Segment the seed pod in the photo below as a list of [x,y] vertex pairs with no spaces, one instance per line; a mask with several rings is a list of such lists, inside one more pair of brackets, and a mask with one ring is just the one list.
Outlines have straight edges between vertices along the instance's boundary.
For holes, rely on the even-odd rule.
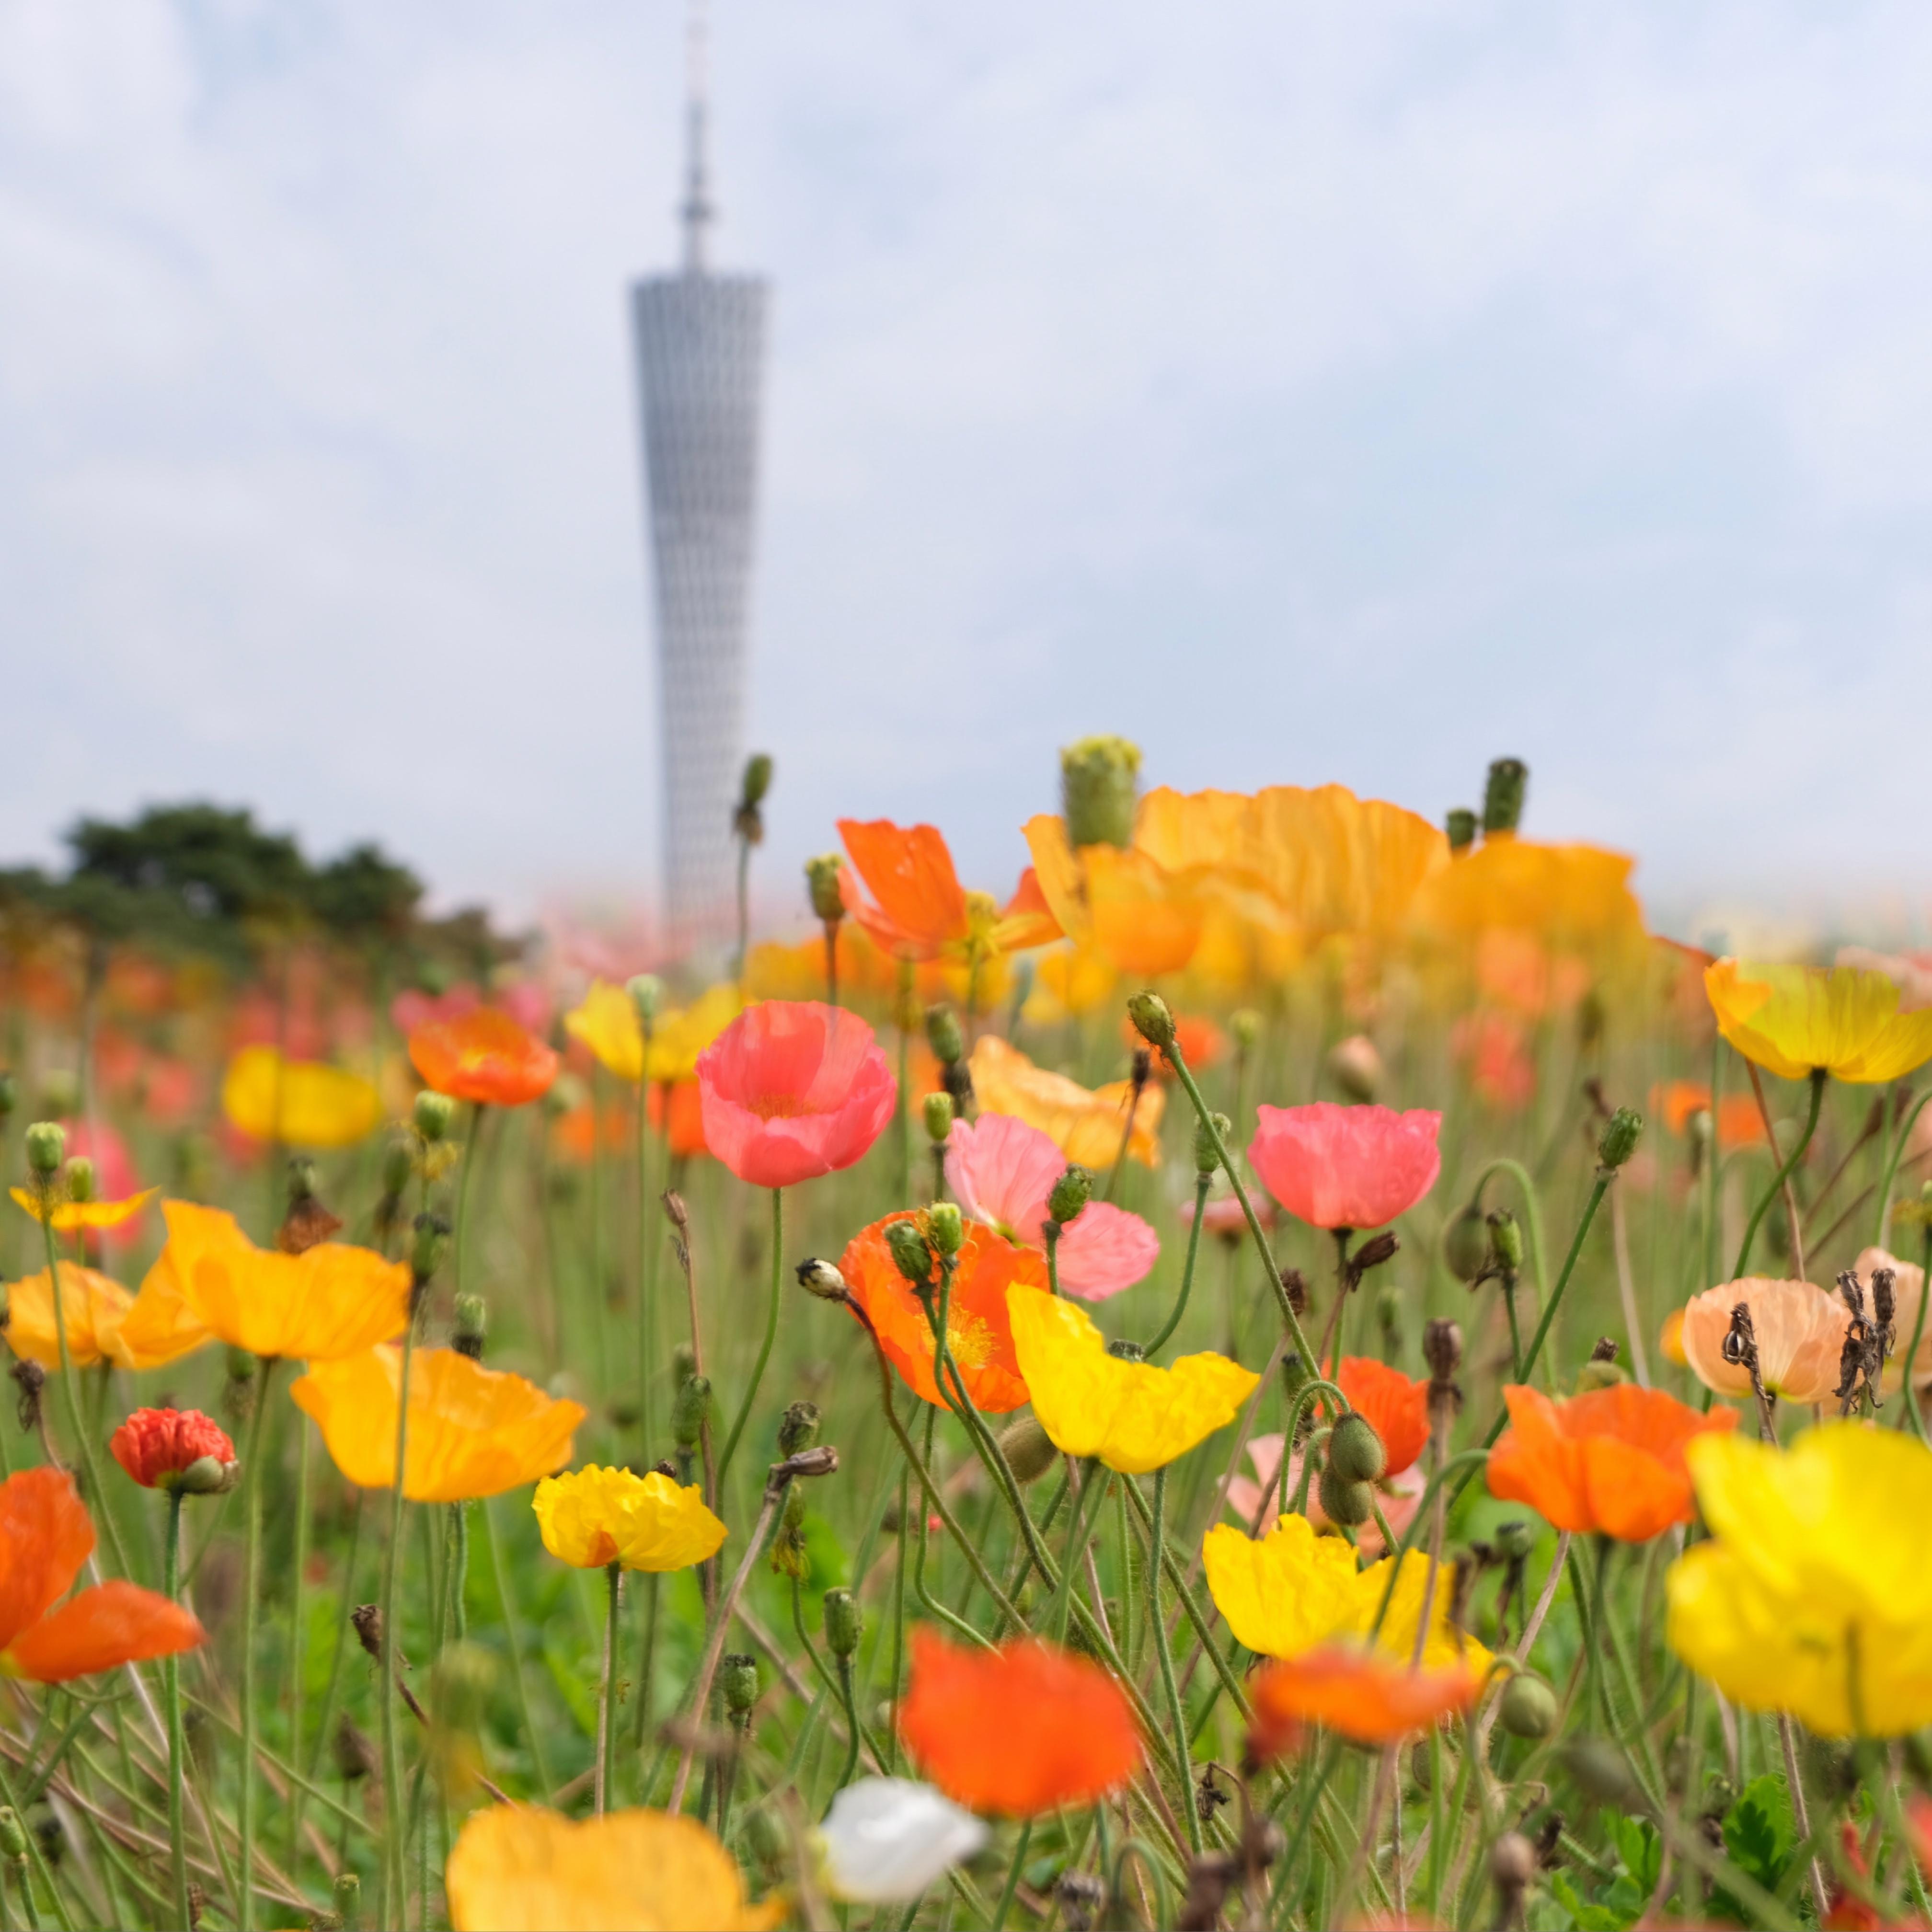
[[457,1352],[479,1362],[483,1355],[487,1335],[488,1317],[486,1301],[481,1294],[466,1293],[455,1298],[454,1325],[452,1345]]
[[26,1144],[28,1164],[33,1172],[45,1179],[59,1172],[65,1156],[66,1131],[58,1122],[41,1121],[32,1125],[26,1130]]
[[934,1260],[926,1239],[912,1221],[892,1222],[886,1231],[888,1249],[903,1279],[916,1288],[930,1285]]
[[826,1592],[823,1604],[824,1624],[827,1643],[836,1658],[849,1658],[856,1652],[864,1631],[863,1610],[850,1588],[836,1588]]
[[1358,1412],[1348,1412],[1338,1418],[1333,1426],[1327,1450],[1327,1467],[1341,1483],[1360,1484],[1372,1484],[1379,1480],[1387,1468],[1387,1452],[1381,1438],[1368,1418]]
[[1474,844],[1478,828],[1478,818],[1474,812],[1466,808],[1451,808],[1445,815],[1444,828],[1448,844],[1452,852],[1464,851]]
[[939,1062],[948,1065],[959,1061],[964,1055],[964,1040],[958,1018],[950,1006],[941,1004],[928,1007],[924,1019],[928,1046]]
[[1076,1219],[1091,1198],[1093,1183],[1092,1176],[1084,1168],[1075,1165],[1069,1166],[1054,1185],[1048,1198],[1048,1210],[1050,1219],[1063,1226]]
[[1332,1522],[1343,1527],[1357,1527],[1370,1520],[1376,1504],[1373,1488],[1366,1482],[1344,1479],[1332,1469],[1324,1469],[1317,1487],[1322,1509]]
[[1512,1562],[1526,1560],[1534,1550],[1538,1534],[1534,1526],[1524,1520],[1512,1519],[1499,1524],[1493,1533],[1492,1543],[1498,1554]]
[[1498,1717],[1503,1728],[1512,1736],[1532,1740],[1548,1737],[1555,1729],[1559,1714],[1557,1699],[1550,1686],[1537,1677],[1520,1672],[1511,1676],[1499,1701]]
[[808,896],[814,915],[827,925],[842,920],[845,912],[838,880],[843,859],[836,853],[814,856],[805,861],[804,870],[808,886]]
[[1102,735],[1085,738],[1063,748],[1060,754],[1062,809],[1069,842],[1076,851],[1084,846],[1107,844],[1125,849],[1132,841],[1140,753],[1139,747],[1118,736]]
[[931,1246],[942,1258],[950,1258],[959,1253],[964,1239],[963,1216],[958,1205],[950,1202],[934,1202],[927,1211],[926,1220]]
[[1016,1478],[1023,1484],[1030,1484],[1052,1466],[1060,1453],[1036,1418],[1029,1414],[1010,1424],[998,1438],[1000,1448]]
[[817,1440],[820,1425],[820,1413],[816,1404],[802,1400],[791,1403],[783,1414],[778,1433],[778,1445],[781,1457],[789,1458],[810,1447]]
[[1643,1118],[1634,1110],[1626,1107],[1618,1108],[1606,1126],[1599,1142],[1598,1151],[1601,1166],[1612,1171],[1622,1166],[1634,1152],[1642,1132]]
[[694,1375],[686,1379],[680,1388],[674,1405],[672,1419],[673,1438],[680,1448],[688,1450],[697,1444],[711,1410],[712,1387],[708,1378]]
[[727,1653],[720,1661],[717,1679],[727,1712],[735,1719],[747,1716],[756,1702],[759,1694],[759,1672],[756,1658],[746,1653]]
[[1518,828],[1525,804],[1528,774],[1524,762],[1514,758],[1502,758],[1492,761],[1489,768],[1485,788],[1482,826],[1484,834],[1514,833]]

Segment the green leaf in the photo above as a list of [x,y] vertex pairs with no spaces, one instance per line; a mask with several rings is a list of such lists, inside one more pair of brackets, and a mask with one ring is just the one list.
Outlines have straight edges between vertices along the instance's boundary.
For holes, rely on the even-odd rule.
[[1776,1891],[1789,1867],[1797,1838],[1788,1793],[1780,1777],[1766,1773],[1751,1780],[1724,1817],[1722,1828],[1729,1858],[1766,1890]]
[[1640,1894],[1640,1908],[1654,1889],[1661,1874],[1662,1840],[1654,1828],[1648,1821],[1621,1814],[1610,1814],[1610,1833],[1631,1882]]
[[1549,1874],[1549,1882],[1552,1895],[1569,1915],[1570,1922],[1579,1932],[1622,1932],[1629,1922],[1609,1908],[1587,1901],[1577,1893],[1564,1874],[1558,1870]]

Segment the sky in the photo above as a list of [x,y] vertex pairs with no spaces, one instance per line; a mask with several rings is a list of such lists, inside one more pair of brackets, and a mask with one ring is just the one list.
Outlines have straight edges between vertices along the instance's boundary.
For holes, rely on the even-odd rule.
[[[1932,10],[1910,4],[1490,0],[1336,7],[1301,0],[715,0],[711,34],[717,260],[774,280],[751,736],[777,760],[759,880],[776,917],[842,814],[939,824],[970,883],[1004,893],[1025,860],[1020,824],[1055,801],[1057,746],[1096,730],[1136,738],[1149,781],[1191,788],[1340,781],[1439,818],[1502,753],[1531,765],[1529,830],[1630,850],[1644,897],[1688,928],[1730,907],[1828,906],[1915,923],[1932,898]],[[0,860],[48,858],[74,818],[194,795],[249,806],[320,853],[374,836],[418,867],[442,902],[644,901],[658,871],[655,694],[626,284],[676,260],[683,22],[672,0],[0,0],[0,600],[8,695]]]

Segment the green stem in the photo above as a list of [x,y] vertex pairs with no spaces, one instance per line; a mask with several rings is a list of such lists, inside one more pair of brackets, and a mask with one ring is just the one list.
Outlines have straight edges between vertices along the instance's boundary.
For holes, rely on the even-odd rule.
[[[1615,1169],[1599,1168],[1562,1270],[1552,1287],[1522,1363],[1521,1380],[1528,1383],[1579,1259],[1594,1217],[1615,1176]],[[1501,1418],[1486,1441],[1492,1443],[1502,1424]]]
[[406,1886],[405,1846],[406,1820],[404,1803],[397,1682],[400,1652],[397,1624],[397,1598],[403,1550],[408,1423],[418,1312],[412,1289],[410,1316],[404,1330],[400,1376],[398,1421],[389,1528],[381,1587],[380,1726],[384,1768],[382,1924],[401,1925]]
[[[303,1718],[306,1704],[306,1572],[308,1564],[311,1450],[310,1418],[298,1411],[296,1417],[298,1444],[294,1551],[291,1586],[292,1603],[290,1658],[290,1703],[287,1755],[292,1765],[301,1762]],[[291,1880],[299,1884],[302,1792],[298,1789],[290,1793],[287,1870]]]
[[1489,1179],[1496,1174],[1505,1174],[1515,1181],[1523,1199],[1528,1226],[1530,1269],[1540,1294],[1545,1278],[1546,1249],[1538,1188],[1526,1168],[1519,1162],[1508,1156],[1498,1156],[1490,1160],[1478,1174],[1472,1198],[1479,1198]]
[[772,1214],[770,1289],[765,1329],[760,1351],[748,1384],[720,1457],[716,1480],[716,1500],[723,1498],[726,1477],[736,1449],[748,1420],[773,1347],[780,1312],[782,1292],[784,1228],[782,1189],[772,1189]]
[[1162,1599],[1165,1510],[1167,1471],[1165,1466],[1155,1472],[1151,1510],[1148,1580],[1151,1632],[1174,1731],[1173,1742],[1180,1774],[1179,1798],[1192,1851],[1198,1856],[1202,1850],[1200,1823],[1192,1791],[1188,1725],[1176,1681]]
[[512,1597],[502,1561],[489,1498],[480,1504],[484,1536],[512,1664],[512,1682],[524,1735],[527,1741],[536,1771],[541,1795],[548,1802],[554,1788],[543,1742],[543,1733],[533,1720],[524,1663],[518,1607]]
[[1014,1898],[1030,1838],[1033,1822],[1030,1818],[1023,1824],[1014,1850],[1004,1888],[992,1922],[991,1932],[1003,1932]]
[[1720,1114],[1725,1042],[1722,1033],[1714,1031],[1710,1090],[1710,1142],[1706,1153],[1704,1182],[1705,1220],[1704,1233],[1706,1288],[1717,1286],[1720,1280],[1721,1231],[1719,1224],[1720,1202],[1720,1150],[1718,1127]]
[[1925,1424],[1918,1409],[1913,1378],[1918,1350],[1925,1328],[1929,1288],[1932,1288],[1932,1222],[1928,1222],[1924,1228],[1922,1256],[1922,1287],[1911,1338],[1904,1357],[1902,1377],[1904,1419],[1900,1426],[1909,1426],[1922,1442],[1926,1438]]
[[340,1610],[328,1678],[311,1744],[309,1776],[312,1780],[319,1772],[339,1687],[340,1672],[350,1629],[350,1617],[353,1603],[356,1564],[362,1538],[365,1492],[358,1486],[354,1492],[350,1546],[342,1574]]
[[834,1790],[834,1796],[851,1782],[857,1768],[862,1736],[856,1704],[852,1660],[849,1656],[834,1654],[839,1691],[846,1716],[849,1738],[847,1756]]
[[1919,1115],[1932,1100],[1932,1090],[1929,1090],[1915,1104],[1891,1144],[1880,1189],[1877,1219],[1874,1239],[1874,1245],[1886,1246],[1891,1197],[1902,1157]]
[[[647,1067],[638,1087],[639,1286],[638,1322],[638,1391],[640,1441],[646,1462],[651,1461],[654,1434],[652,1396],[655,1367],[657,1242],[654,1240],[650,1174],[651,1131],[648,1116],[649,1081]],[[664,1093],[664,1116],[668,1136],[670,1100],[668,1085]],[[646,1062],[650,1051],[650,1035],[647,1031],[644,1042]]]
[[1165,1325],[1146,1348],[1145,1358],[1150,1360],[1166,1343],[1180,1323],[1187,1306],[1192,1288],[1206,1203],[1213,1177],[1211,1174],[1198,1174],[1194,1214],[1190,1226],[1180,1288],[1176,1303]]
[[469,1281],[467,1261],[470,1246],[470,1216],[469,1208],[470,1182],[475,1166],[484,1108],[483,1102],[473,1102],[462,1154],[458,1180],[457,1217],[454,1241],[454,1292],[460,1295]]
[[244,1468],[245,1533],[239,1691],[241,1742],[238,1808],[238,1922],[241,1932],[252,1932],[255,1912],[254,1847],[255,1824],[256,1713],[255,1652],[260,1576],[263,1433],[275,1358],[260,1357]]
[[87,1497],[97,1520],[104,1520],[118,1574],[124,1578],[131,1575],[113,1511],[108,1507],[93,1451],[92,1436],[83,1424],[67,1334],[57,1244],[51,1219],[52,1203],[50,1190],[43,1187],[40,1195],[46,1219],[42,1224],[57,1342],[64,1409],[85,1477]]
[[1824,1067],[1811,1070],[1810,1101],[1805,1125],[1792,1149],[1778,1169],[1759,1202],[1748,1223],[1742,1242],[1732,1278],[1738,1280],[1745,1276],[1750,1252],[1760,1226],[1808,1147],[1817,1125],[1828,1072]]
[[[178,1657],[172,1654],[163,1659],[163,1696],[166,1714],[169,1768],[168,1810],[173,1908],[177,1924],[184,1928],[190,1924],[184,1828],[184,1745]],[[178,1489],[168,1493],[163,1591],[170,1600],[177,1600],[179,1588],[180,1526],[184,1494]]]
[[599,1817],[606,1814],[614,1789],[615,1737],[616,1730],[617,1639],[622,1568],[614,1562],[607,1566],[608,1602],[604,1649],[604,1682],[599,1712],[595,1784],[595,1811]]
[[[650,1733],[656,1654],[659,1615],[660,1576],[656,1573],[647,1574],[645,1585],[646,1604],[639,1672],[634,1695],[634,1750],[640,1756]],[[648,1794],[640,1793],[640,1799],[647,1798]]]

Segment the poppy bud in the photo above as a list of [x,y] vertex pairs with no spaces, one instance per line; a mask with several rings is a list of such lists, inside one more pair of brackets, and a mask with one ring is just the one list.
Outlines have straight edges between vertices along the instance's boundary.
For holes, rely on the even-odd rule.
[[756,1658],[746,1653],[727,1653],[720,1661],[717,1680],[726,1711],[734,1719],[746,1718],[757,1701],[759,1693],[759,1674]]
[[828,1646],[836,1658],[849,1658],[856,1652],[864,1630],[863,1610],[850,1588],[836,1588],[826,1592],[823,1603],[823,1620]]
[[1435,1382],[1446,1384],[1452,1381],[1462,1360],[1462,1342],[1459,1325],[1450,1320],[1433,1319],[1426,1324],[1424,1342],[1424,1355]]
[[963,1245],[964,1236],[964,1218],[957,1204],[949,1202],[933,1202],[926,1216],[932,1247],[942,1258],[949,1259],[957,1256]]
[[1576,1388],[1580,1394],[1616,1387],[1629,1380],[1625,1370],[1616,1360],[1592,1356],[1579,1373]]
[[688,1450],[697,1444],[710,1414],[712,1389],[709,1378],[693,1374],[682,1384],[674,1401],[672,1417],[672,1430],[674,1440],[680,1448]]
[[457,1352],[479,1362],[483,1355],[487,1333],[487,1304],[482,1295],[467,1292],[455,1298],[452,1346]]
[[96,1170],[93,1160],[84,1156],[76,1156],[67,1162],[63,1178],[68,1200],[76,1202],[88,1202],[95,1198]]
[[1029,1414],[1010,1424],[998,1438],[999,1448],[1015,1478],[1023,1484],[1030,1484],[1052,1466],[1060,1453],[1037,1419]]
[[830,1263],[815,1257],[809,1258],[797,1264],[796,1273],[800,1285],[813,1295],[830,1300],[842,1300],[850,1292],[841,1272]]
[[1462,852],[1474,844],[1478,828],[1477,814],[1468,808],[1453,808],[1445,815],[1444,830],[1451,852]]
[[938,1060],[946,1065],[961,1060],[964,1052],[964,1040],[958,1017],[950,1006],[938,1003],[927,1008],[923,1022],[928,1046]]
[[626,991],[641,1028],[648,1035],[652,1030],[664,994],[662,982],[655,975],[644,973],[633,976],[626,982]]
[[1373,1102],[1382,1087],[1384,1071],[1380,1054],[1367,1036],[1358,1034],[1340,1041],[1328,1052],[1324,1064],[1330,1078],[1349,1100],[1359,1103]]
[[1538,1537],[1534,1526],[1522,1520],[1512,1519],[1499,1524],[1493,1534],[1493,1544],[1498,1553],[1511,1562],[1526,1561],[1533,1550]]
[[820,1426],[820,1413],[815,1403],[800,1400],[789,1406],[784,1413],[778,1433],[778,1445],[781,1457],[790,1457],[808,1448],[816,1441]]
[[752,754],[746,761],[742,776],[740,807],[748,810],[758,808],[768,794],[773,778],[775,767],[771,756],[761,753]]
[[1379,1480],[1387,1468],[1386,1449],[1373,1426],[1365,1416],[1352,1411],[1338,1418],[1333,1427],[1327,1449],[1327,1466],[1340,1481],[1366,1484]]
[[1614,1170],[1622,1166],[1634,1152],[1643,1129],[1643,1118],[1633,1108],[1618,1107],[1604,1130],[1598,1145],[1599,1160],[1603,1168]]
[[946,1092],[935,1092],[926,1096],[922,1102],[922,1120],[929,1142],[935,1146],[943,1145],[949,1138],[956,1113],[952,1096]]
[[1490,1214],[1486,1220],[1497,1264],[1510,1274],[1520,1272],[1525,1256],[1521,1228],[1512,1215],[1499,1210]]
[[361,1896],[359,1875],[354,1871],[345,1870],[338,1873],[332,1884],[335,1919],[342,1932],[356,1932],[360,1923]]
[[795,1478],[816,1478],[836,1473],[839,1466],[838,1451],[832,1445],[816,1445],[801,1451],[773,1467],[772,1474],[775,1480],[788,1481]]
[[914,1223],[908,1220],[892,1222],[886,1230],[888,1249],[903,1279],[916,1288],[925,1288],[930,1283],[934,1267],[933,1254],[926,1240]]
[[1129,1016],[1136,1029],[1150,1046],[1164,1049],[1172,1048],[1175,1038],[1175,1026],[1172,1012],[1161,997],[1149,990],[1132,995],[1127,1002]]
[[1352,1286],[1358,1283],[1360,1278],[1373,1268],[1382,1265],[1394,1257],[1400,1250],[1400,1240],[1391,1230],[1384,1230],[1363,1244],[1349,1260],[1348,1268]]
[[808,884],[809,901],[814,915],[823,922],[831,923],[843,919],[844,909],[838,878],[843,860],[838,854],[830,854],[806,860],[804,869]]
[[447,1138],[454,1120],[455,1102],[449,1096],[428,1089],[418,1093],[414,1102],[412,1118],[417,1132],[425,1142],[434,1144]]
[[1258,1041],[1262,1026],[1261,1016],[1251,1009],[1244,1008],[1236,1010],[1228,1018],[1228,1030],[1238,1047],[1244,1052],[1251,1051]]
[[66,1136],[64,1129],[57,1122],[44,1121],[32,1124],[26,1132],[26,1144],[28,1163],[34,1174],[49,1178],[60,1170],[65,1154]]
[[1573,1780],[1586,1795],[1616,1809],[1628,1809],[1643,1802],[1621,1750],[1599,1737],[1582,1736],[1573,1738],[1562,1748],[1562,1762]]
[[1048,1218],[1063,1226],[1078,1217],[1092,1197],[1093,1177],[1084,1167],[1072,1164],[1062,1173],[1049,1193],[1048,1204]]
[[1313,1378],[1310,1371],[1298,1352],[1290,1350],[1284,1354],[1280,1365],[1280,1371],[1286,1398],[1291,1408],[1303,1388]]
[[414,1170],[414,1150],[406,1140],[393,1140],[384,1150],[381,1170],[381,1182],[383,1195],[392,1199],[399,1198],[405,1191]]
[[1332,1522],[1342,1526],[1356,1527],[1368,1521],[1374,1512],[1375,1492],[1369,1483],[1344,1478],[1332,1468],[1324,1469],[1318,1486],[1321,1508]]
[[51,1069],[44,1077],[40,1099],[40,1110],[44,1118],[56,1120],[72,1117],[81,1111],[82,1094],[78,1075],[71,1069]]
[[1060,754],[1062,812],[1070,843],[1076,850],[1084,846],[1106,844],[1124,848],[1131,844],[1141,754],[1138,747],[1122,736],[1097,734],[1062,748]]
[[[1193,1138],[1193,1154],[1198,1175],[1210,1178],[1220,1170],[1220,1156],[1216,1149],[1214,1136],[1217,1134],[1223,1147],[1232,1136],[1232,1124],[1226,1116],[1217,1113],[1210,1114],[1207,1120],[1197,1122]],[[1209,1132],[1210,1124],[1214,1132]]]
[[1484,794],[1482,829],[1486,835],[1514,832],[1518,830],[1525,804],[1528,774],[1526,765],[1515,758],[1503,758],[1493,760],[1489,767]]
[[27,1855],[27,1841],[26,1834],[17,1814],[11,1807],[0,1807],[0,1855],[11,1861],[24,1861]]
[[4,1121],[15,1109],[18,1103],[19,1088],[17,1079],[10,1071],[0,1071],[0,1121]]
[[171,1487],[185,1495],[208,1495],[224,1493],[235,1487],[240,1476],[239,1461],[231,1459],[224,1462],[212,1454],[199,1457],[185,1468],[172,1484],[164,1480],[155,1486],[166,1490]]
[[446,1253],[452,1232],[448,1222],[439,1216],[425,1213],[416,1216],[410,1264],[415,1285],[419,1290],[433,1278]]
[[1503,1729],[1514,1736],[1537,1740],[1548,1736],[1555,1729],[1559,1713],[1557,1699],[1549,1685],[1534,1676],[1519,1672],[1510,1677],[1499,1701],[1498,1717]]
[[1473,1203],[1466,1207],[1447,1224],[1443,1236],[1443,1256],[1445,1265],[1456,1280],[1472,1285],[1489,1262],[1491,1249],[1491,1231],[1480,1209]]

